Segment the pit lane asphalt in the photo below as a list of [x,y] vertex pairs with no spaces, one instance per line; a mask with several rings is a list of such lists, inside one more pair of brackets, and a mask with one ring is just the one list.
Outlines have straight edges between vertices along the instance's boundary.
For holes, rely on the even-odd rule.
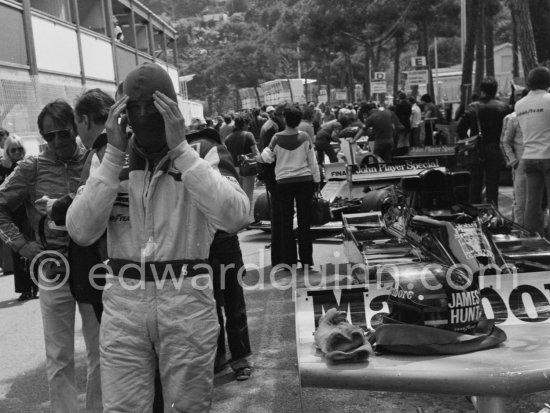
[[[230,368],[216,374],[212,413],[292,413],[301,411],[311,413],[344,411],[361,413],[426,412],[434,413],[475,412],[474,408],[464,397],[434,394],[416,394],[299,388],[295,340],[294,307],[291,289],[276,289],[268,278],[260,282],[260,272],[269,273],[269,235],[257,230],[239,233],[245,263],[258,266],[259,271],[250,271],[244,280],[249,287],[245,293],[252,350],[253,373],[249,381],[239,382],[234,379]],[[0,413],[43,413],[49,411],[48,391],[45,368],[45,358],[39,300],[32,300],[20,303],[13,291],[13,275],[0,277]],[[339,240],[317,240],[314,245],[314,259],[317,269],[320,265],[345,263],[346,259]],[[75,344],[80,411],[84,412],[85,376],[85,348],[82,334],[80,317],[77,317]],[[538,412],[550,398],[550,390],[512,399],[508,403],[509,412]],[[503,187],[501,191],[500,208],[505,215],[509,215],[511,210],[511,188]],[[276,282],[283,287],[291,281],[290,273],[282,272],[276,274]],[[256,196],[264,190],[260,186],[255,192]]]

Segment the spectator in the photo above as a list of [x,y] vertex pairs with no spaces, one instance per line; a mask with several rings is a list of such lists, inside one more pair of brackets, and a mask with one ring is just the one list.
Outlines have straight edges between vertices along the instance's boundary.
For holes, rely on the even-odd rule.
[[260,157],[264,162],[271,163],[277,161],[275,167],[278,195],[279,210],[283,216],[281,220],[283,245],[283,263],[292,266],[298,263],[293,227],[294,203],[296,203],[298,226],[298,243],[299,257],[302,267],[313,266],[312,249],[312,239],[310,229],[310,210],[316,185],[320,180],[319,171],[311,143],[307,134],[297,129],[302,117],[301,111],[297,108],[291,107],[284,109],[285,129],[274,136],[268,147],[264,149]]
[[207,126],[205,119],[201,117],[193,117],[191,121],[190,130],[201,130],[206,128]]
[[0,127],[0,159],[3,155],[3,151],[4,145],[6,141],[10,134],[8,130],[5,129]]
[[338,162],[338,158],[336,153],[334,149],[331,145],[331,141],[337,141],[337,133],[344,127],[341,123],[337,121],[332,121],[322,127],[317,134],[315,138],[315,148],[317,155],[317,162],[320,166],[324,164],[325,155],[327,155],[330,163]]
[[[283,241],[281,227],[281,221],[282,213],[278,209],[280,205],[278,198],[278,187],[276,183],[275,170],[275,164],[263,163],[262,159],[258,159],[258,167],[261,172],[261,177],[264,181],[270,207],[271,237],[271,246],[270,250],[272,267],[283,262]],[[272,106],[265,107],[269,118],[263,125],[260,132],[259,149],[260,151],[269,146],[273,136],[284,127],[283,105],[279,105],[276,109]]]
[[254,109],[253,109],[251,113],[251,117],[249,127],[250,132],[253,134],[255,139],[256,143],[258,143],[260,138],[260,133],[262,126],[265,122],[266,120],[264,117],[260,116],[260,110],[256,108]]
[[543,194],[545,188],[548,201],[550,201],[550,93],[546,92],[550,85],[550,70],[545,67],[537,67],[529,72],[527,79],[527,86],[530,91],[526,96],[515,104],[516,114],[523,136],[523,144],[524,150],[518,168],[525,172],[526,178],[526,197],[524,219],[525,228],[533,232],[538,232],[544,235],[544,222],[540,212]]
[[[45,216],[34,204],[43,194],[53,199],[76,192],[85,158],[85,149],[78,146],[76,140],[76,128],[73,111],[67,103],[57,99],[43,108],[38,117],[39,132],[47,143],[47,147],[40,155],[21,160],[11,176],[0,189],[0,235],[14,250],[29,261],[40,260],[45,252],[66,256],[68,244],[67,232],[57,229],[51,229]],[[44,331],[48,378],[52,411],[58,413],[73,413],[77,411],[77,395],[75,379],[74,344],[75,302],[66,279],[67,269],[60,260],[57,264],[48,260],[38,269],[40,300]],[[101,401],[99,359],[99,325],[91,305],[78,303],[82,321],[82,329],[87,349],[87,388],[86,406],[88,410],[101,411]],[[34,237],[37,241],[31,241],[21,233],[10,216],[21,204],[25,204]]]
[[214,372],[220,372],[228,364],[225,342],[226,334],[231,357],[229,363],[234,373],[235,378],[240,381],[247,380],[250,376],[252,371],[248,358],[251,354],[251,350],[248,329],[245,298],[240,280],[246,275],[243,259],[238,237],[236,234],[228,234],[218,231],[210,248],[209,261],[213,271],[214,287],[214,294],[216,301],[218,320],[220,327]]
[[315,136],[314,127],[312,123],[314,115],[314,108],[308,105],[303,112],[303,116],[302,120],[298,126],[298,130],[302,131],[307,133],[310,138],[312,145],[314,141]]
[[410,123],[411,127],[410,140],[410,147],[418,147],[422,146],[420,135],[422,120],[421,110],[417,103],[416,99],[413,96],[409,97],[409,101],[411,104],[411,110]]
[[433,141],[433,137],[435,130],[435,123],[440,117],[439,110],[433,102],[432,98],[429,94],[425,94],[421,97],[421,101],[423,104],[423,111],[422,115],[424,120],[425,129],[425,133],[424,146],[431,146],[435,143]]
[[[525,172],[518,167],[523,153],[523,137],[515,111],[503,118],[503,127],[501,137],[501,150],[506,161],[506,165],[512,169],[513,191],[513,217],[515,222],[524,227],[524,216],[526,196],[526,179]],[[522,98],[528,94],[528,89],[524,88],[522,92]]]
[[[486,188],[486,201],[498,207],[498,196],[499,180],[501,167],[504,163],[503,157],[500,147],[500,139],[504,117],[511,112],[509,106],[496,98],[498,84],[494,78],[488,77],[482,81],[480,88],[481,96],[478,102],[471,103],[457,126],[457,132],[460,139],[468,138],[468,129],[471,136],[481,132],[482,138],[482,161],[471,168],[470,202],[476,204],[482,202],[482,194],[483,184]],[[478,116],[481,131],[478,131]]]
[[[225,143],[232,157],[234,165],[238,165],[241,157],[245,155],[252,154],[256,157],[259,153],[254,137],[250,131],[249,133],[247,123],[243,117],[237,116],[234,122],[235,126],[234,131],[226,138]],[[244,191],[248,196],[251,207],[251,215],[252,213],[253,195],[255,179],[255,175],[241,177],[242,186]],[[239,167],[236,168],[239,172]]]
[[234,124],[233,117],[232,115],[227,114],[223,116],[224,123],[222,124],[221,124],[219,132],[222,142],[225,142],[226,137],[232,132],[234,128]]
[[[20,294],[18,301],[25,301],[25,300],[38,297],[38,286],[33,282],[31,278],[27,260],[6,245],[2,245],[6,248],[8,248],[12,258],[13,266],[15,288],[15,292]],[[4,144],[4,156],[1,161],[0,166],[0,183],[1,185],[14,170],[18,163],[25,157],[26,153],[25,149],[20,139],[15,135],[8,136]],[[28,238],[31,237],[30,225],[26,213],[25,206],[22,205],[13,212],[12,217],[14,223],[22,234]]]
[[387,109],[382,110],[378,110],[375,104],[371,103],[365,108],[367,116],[364,127],[359,130],[353,139],[352,143],[356,141],[362,136],[371,128],[372,132],[367,133],[371,141],[374,140],[374,144],[373,153],[381,158],[386,162],[390,162],[392,158],[392,154],[394,147],[394,135],[396,115],[391,111]]
[[[80,140],[88,150],[80,179],[81,186],[85,183],[92,169],[96,169],[103,158],[107,142],[107,136],[105,132],[105,125],[110,108],[114,103],[113,98],[100,89],[96,88],[87,91],[78,97],[75,106],[75,121]],[[89,246],[81,247],[70,240],[68,250],[68,257],[73,275],[70,279],[73,295],[78,302],[92,304],[98,322],[100,322],[103,309],[102,302],[102,291],[90,284],[88,275],[94,266],[103,262],[107,259],[106,248],[106,238],[105,234],[97,242]],[[51,200],[47,197],[42,198],[35,204],[48,212],[48,202],[53,201],[49,214],[54,222],[59,225],[65,225],[66,212],[72,202],[74,194],[69,194],[56,200]],[[104,285],[103,281],[95,280],[95,285]]]
[[215,121],[214,129],[219,133],[221,127],[224,123],[224,121],[223,117],[219,116],[216,116]]
[[[127,411],[130,405],[133,411],[151,411],[154,394],[153,384],[157,362],[160,372],[165,410],[202,412],[209,409],[213,387],[213,374],[218,328],[212,291],[193,278],[205,274],[210,245],[216,230],[235,232],[247,224],[249,202],[235,178],[225,173],[225,165],[232,169],[230,155],[222,144],[216,146],[204,141],[192,146],[186,141],[183,117],[178,108],[172,82],[166,71],[157,64],[146,63],[129,72],[124,82],[124,96],[112,107],[106,125],[108,143],[103,160],[76,196],[67,213],[67,227],[72,238],[81,245],[88,245],[98,239],[107,227],[109,266],[114,276],[103,294],[104,313],[102,319],[101,359],[104,412]],[[118,118],[125,109],[134,134],[130,141],[119,129]],[[143,322],[153,316],[155,323]],[[129,161],[125,162],[127,149]]]
[[124,35],[122,30],[119,24],[119,22],[116,16],[113,16],[113,28],[114,32],[115,40],[122,42],[124,41]]
[[394,154],[397,156],[407,154],[409,149],[410,144],[411,124],[410,120],[412,113],[412,106],[410,102],[409,102],[405,93],[399,93],[399,99],[395,107],[395,114],[399,120],[403,128],[402,130],[397,132],[398,137],[396,145],[396,149]]

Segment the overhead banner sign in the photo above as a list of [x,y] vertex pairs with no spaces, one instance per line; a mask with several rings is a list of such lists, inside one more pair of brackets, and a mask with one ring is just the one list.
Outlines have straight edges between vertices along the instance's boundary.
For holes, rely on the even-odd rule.
[[415,71],[410,71],[406,72],[407,74],[407,83],[410,85],[414,85],[427,84],[429,79],[428,70],[413,70]]
[[371,93],[387,93],[387,85],[386,81],[372,81],[371,84]]

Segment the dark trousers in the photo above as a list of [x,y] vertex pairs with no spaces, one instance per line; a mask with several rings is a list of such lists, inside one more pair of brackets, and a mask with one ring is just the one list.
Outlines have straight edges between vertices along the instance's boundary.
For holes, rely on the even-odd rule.
[[284,262],[283,257],[283,246],[284,244],[282,232],[282,212],[280,211],[279,190],[276,182],[270,182],[266,181],[265,184],[269,199],[270,205],[271,238],[271,246],[270,250],[271,256],[271,265],[274,266]]
[[338,162],[337,154],[336,154],[329,141],[320,140],[315,142],[315,146],[317,155],[317,160],[318,164],[324,164],[324,159],[325,153],[329,157],[330,163],[334,163]]
[[279,188],[279,195],[282,218],[282,234],[284,250],[284,263],[288,265],[298,264],[298,260],[293,228],[294,202],[296,204],[298,227],[298,248],[301,265],[313,265],[312,250],[313,252],[311,230],[311,208],[314,191],[314,182],[298,182],[293,183],[278,184]]
[[500,173],[501,167],[503,163],[502,154],[499,143],[486,143],[483,149],[483,156],[484,160],[480,164],[473,166],[470,170],[471,175],[470,194],[470,204],[482,203],[482,193],[484,184],[486,188],[486,203],[493,203],[498,208],[498,194]]
[[374,146],[373,153],[381,158],[387,163],[391,162],[394,149],[394,146],[392,142],[379,142],[375,141]]
[[425,135],[424,146],[432,146],[433,144],[433,139],[434,125],[433,121],[425,121]]
[[419,147],[421,146],[420,133],[420,127],[412,127],[410,133],[409,142],[409,146],[412,147]]
[[220,332],[218,339],[217,358],[226,355],[225,339],[226,335],[231,355],[230,365],[234,366],[243,367],[238,363],[251,354],[244,294],[242,286],[239,282],[239,274],[241,270],[241,278],[245,275],[243,262],[238,237],[234,235],[220,240],[212,245],[210,252],[209,261],[213,272],[214,296],[216,300],[218,318],[220,326]]
[[11,250],[12,257],[14,276],[15,292],[20,294],[25,293],[32,293],[38,291],[38,286],[33,282],[31,278],[29,269],[26,264],[24,259],[17,253]]

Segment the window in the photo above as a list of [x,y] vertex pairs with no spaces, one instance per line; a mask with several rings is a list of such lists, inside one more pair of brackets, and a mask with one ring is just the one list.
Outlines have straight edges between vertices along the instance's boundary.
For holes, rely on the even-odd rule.
[[107,36],[107,33],[105,24],[106,20],[105,17],[104,2],[100,1],[81,0],[77,0],[78,13],[81,26]]
[[27,52],[23,22],[23,15],[21,11],[0,3],[0,25],[4,33],[9,33],[9,41],[0,41],[0,62],[2,61],[11,63],[28,65]]
[[70,7],[70,0],[31,0],[31,7],[41,11],[61,20],[72,22]]

